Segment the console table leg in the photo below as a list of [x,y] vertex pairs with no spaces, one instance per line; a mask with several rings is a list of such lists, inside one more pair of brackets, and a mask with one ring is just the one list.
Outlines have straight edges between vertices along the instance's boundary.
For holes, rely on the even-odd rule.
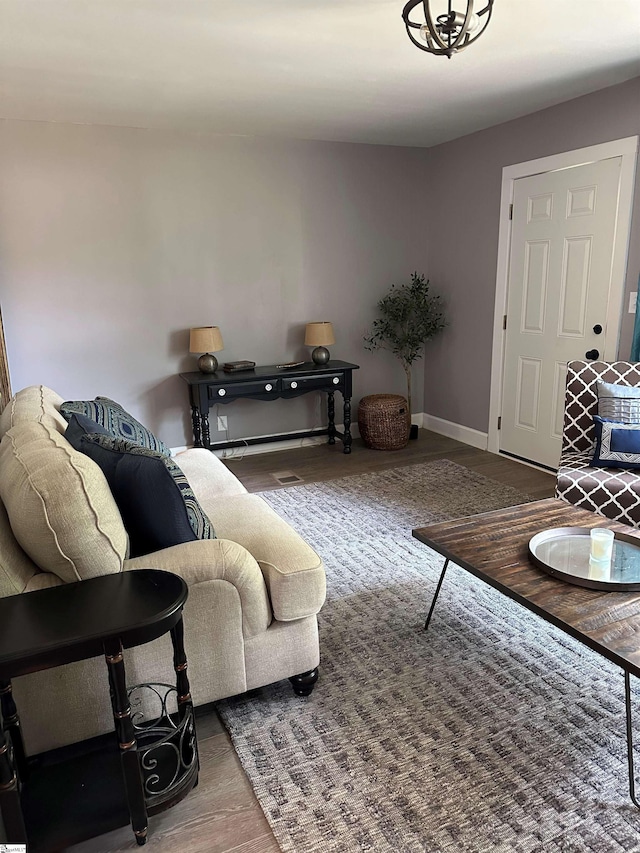
[[328,443],[333,445],[335,442],[336,431],[335,424],[335,406],[334,391],[328,391],[327,397],[328,409]]
[[352,436],[350,431],[351,421],[351,398],[344,398],[344,432],[343,441],[344,447],[343,452],[347,454],[351,453]]
[[631,716],[631,702],[630,679],[629,671],[624,670],[625,694],[626,728],[627,742],[627,752],[629,780],[629,789],[630,797],[635,806],[640,809],[640,803],[636,797],[635,790],[635,773],[634,768],[633,745],[632,723]]
[[28,774],[28,768],[17,708],[12,693],[12,686],[10,681],[0,681],[0,705],[4,729],[9,735],[13,751],[14,760],[19,777],[22,782],[26,781]]
[[208,412],[201,414],[202,441],[205,448],[209,449],[211,444],[210,437],[210,428],[208,416]]
[[428,630],[431,618],[435,607],[449,562],[448,557],[445,561],[441,574],[439,578],[429,611],[424,626],[424,631]]
[[105,655],[108,671],[115,728],[119,743],[124,780],[133,831],[139,846],[146,842],[148,825],[145,798],[130,705],[126,687],[125,670],[122,645],[119,640],[105,642]]
[[202,435],[200,419],[200,413],[198,407],[193,404],[191,408],[192,420],[192,424],[194,439],[194,446],[199,448],[203,446],[202,439]]

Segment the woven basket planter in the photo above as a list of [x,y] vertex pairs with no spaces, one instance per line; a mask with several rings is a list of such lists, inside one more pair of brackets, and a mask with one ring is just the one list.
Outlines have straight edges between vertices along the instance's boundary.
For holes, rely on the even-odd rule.
[[376,394],[363,397],[360,402],[358,412],[358,424],[361,436],[365,445],[371,449],[384,450],[395,450],[404,448],[407,444],[409,439],[410,419],[407,400],[400,395],[386,394]]

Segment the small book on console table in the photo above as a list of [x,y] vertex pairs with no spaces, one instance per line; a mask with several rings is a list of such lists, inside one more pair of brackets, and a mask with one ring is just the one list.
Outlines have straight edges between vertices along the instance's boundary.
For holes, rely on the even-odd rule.
[[244,360],[242,361],[229,362],[223,364],[223,370],[226,372],[236,372],[246,370],[250,370],[254,368],[256,363],[253,361]]

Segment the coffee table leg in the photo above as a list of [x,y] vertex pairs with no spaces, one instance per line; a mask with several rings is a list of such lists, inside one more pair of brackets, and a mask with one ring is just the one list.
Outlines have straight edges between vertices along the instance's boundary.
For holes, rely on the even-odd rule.
[[448,557],[445,561],[432,601],[425,623],[424,630],[428,630],[429,625],[440,591],[449,562]]
[[640,803],[636,797],[635,790],[635,779],[633,749],[633,740],[631,714],[631,701],[630,678],[629,672],[624,670],[625,688],[625,699],[626,721],[628,768],[629,774],[629,791],[632,802],[640,809]]

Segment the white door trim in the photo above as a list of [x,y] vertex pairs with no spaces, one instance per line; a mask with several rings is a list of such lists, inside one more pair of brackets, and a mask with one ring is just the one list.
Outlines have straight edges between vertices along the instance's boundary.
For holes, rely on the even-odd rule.
[[614,360],[617,356],[624,290],[630,225],[634,190],[638,136],[634,136],[504,167],[502,173],[499,231],[492,356],[488,443],[488,451],[495,453],[499,452],[498,418],[501,413],[504,348],[503,318],[506,313],[508,286],[508,276],[511,235],[511,221],[509,217],[509,207],[513,199],[515,179],[551,171],[578,166],[604,159],[621,156],[621,166],[618,217],[612,266],[612,283],[607,328],[611,330],[604,356],[604,360]]

